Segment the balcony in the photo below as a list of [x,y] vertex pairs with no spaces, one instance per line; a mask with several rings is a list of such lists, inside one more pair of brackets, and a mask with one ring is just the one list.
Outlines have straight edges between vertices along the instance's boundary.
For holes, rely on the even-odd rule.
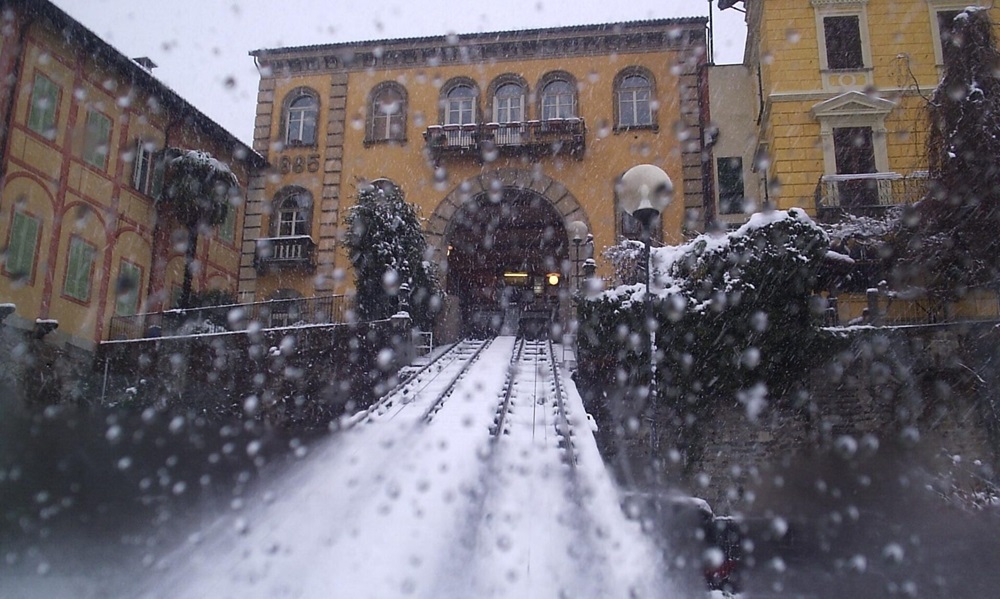
[[259,274],[263,274],[272,269],[290,269],[311,270],[315,269],[315,253],[316,245],[310,236],[304,235],[278,237],[257,239],[254,264]]
[[891,172],[883,173],[823,175],[817,185],[815,195],[817,215],[820,219],[835,218],[838,214],[847,213],[858,216],[879,216],[889,208],[915,202],[923,198],[927,190],[928,181],[926,172],[917,172],[906,176]]
[[424,134],[424,139],[435,161],[448,157],[471,157],[480,161],[487,160],[491,152],[500,155],[525,155],[535,160],[546,156],[567,155],[577,159],[582,159],[585,148],[586,126],[582,118],[568,118],[505,123],[493,123],[454,125],[435,125],[428,127]]

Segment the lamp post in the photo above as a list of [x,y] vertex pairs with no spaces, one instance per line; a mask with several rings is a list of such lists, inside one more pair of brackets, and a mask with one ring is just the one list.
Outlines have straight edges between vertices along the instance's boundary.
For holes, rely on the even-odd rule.
[[581,259],[581,245],[588,236],[588,226],[583,222],[578,220],[572,222],[567,225],[568,232],[575,249],[574,260],[574,279],[577,290],[580,287],[579,270]]
[[655,330],[652,325],[653,319],[651,285],[652,278],[651,249],[652,226],[660,214],[673,200],[673,185],[669,176],[659,167],[649,164],[642,164],[631,168],[622,176],[617,186],[618,197],[621,208],[641,223],[644,246],[644,259],[646,274],[646,284],[644,305],[646,326],[649,330],[648,346],[649,352],[649,363],[645,365],[647,369],[645,378],[649,385],[648,390],[651,399],[655,397]]

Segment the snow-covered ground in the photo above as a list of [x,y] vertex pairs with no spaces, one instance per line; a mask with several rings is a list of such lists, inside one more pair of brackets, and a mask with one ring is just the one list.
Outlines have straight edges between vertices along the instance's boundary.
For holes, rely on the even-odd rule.
[[[475,346],[458,347],[397,392],[392,400],[342,433],[333,435],[294,468],[270,483],[240,512],[220,518],[187,543],[168,554],[130,596],[153,598],[253,598],[518,597],[675,597],[654,546],[621,511],[615,489],[600,459],[575,386],[564,376],[562,387],[573,443],[561,443],[556,426],[559,414],[548,345],[529,343],[514,364],[515,338],[501,336],[487,345],[441,403],[437,396],[454,380],[463,361],[448,358],[456,353],[473,354]],[[510,375],[513,387],[503,436],[490,434]]]

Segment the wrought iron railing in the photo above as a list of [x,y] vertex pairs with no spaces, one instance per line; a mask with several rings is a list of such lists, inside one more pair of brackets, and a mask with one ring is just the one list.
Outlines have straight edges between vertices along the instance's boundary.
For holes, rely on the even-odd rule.
[[481,157],[492,151],[504,154],[521,154],[526,153],[538,156],[547,155],[566,154],[581,158],[585,148],[586,127],[582,118],[560,118],[541,121],[535,120],[506,123],[489,123],[454,125],[433,125],[428,127],[424,134],[425,142],[436,159],[446,155],[467,155]]
[[880,173],[840,175],[823,175],[817,185],[815,195],[817,212],[821,217],[828,213],[840,211],[860,215],[872,215],[880,213],[890,207],[913,203],[923,198],[927,191],[928,180],[926,172],[917,172],[906,176],[896,173]]
[[259,273],[271,268],[315,268],[315,252],[316,244],[309,235],[298,235],[257,239],[256,243],[255,266]]
[[312,324],[343,323],[349,321],[352,305],[349,297],[342,295],[274,300],[261,302],[169,310],[161,312],[112,317],[108,340],[124,340],[245,330],[254,322],[265,328],[287,327]]

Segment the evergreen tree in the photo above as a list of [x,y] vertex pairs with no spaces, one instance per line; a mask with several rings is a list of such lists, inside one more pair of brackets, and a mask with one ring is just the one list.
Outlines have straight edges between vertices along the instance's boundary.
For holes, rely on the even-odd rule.
[[364,320],[385,319],[396,313],[401,307],[399,290],[406,284],[409,288],[407,308],[415,325],[425,329],[431,327],[440,302],[438,280],[432,264],[425,260],[427,247],[415,206],[407,203],[401,190],[394,186],[378,187],[366,184],[359,192],[357,202],[347,216],[348,231],[347,244],[354,269],[359,316]]
[[919,218],[910,244],[920,276],[935,295],[944,300],[961,296],[967,287],[995,281],[1000,270],[1000,175],[1000,81],[997,77],[1000,55],[996,49],[992,23],[987,10],[971,7],[954,18],[953,31],[944,48],[945,66],[944,76],[931,98],[928,158],[931,183],[927,197],[916,207]]

